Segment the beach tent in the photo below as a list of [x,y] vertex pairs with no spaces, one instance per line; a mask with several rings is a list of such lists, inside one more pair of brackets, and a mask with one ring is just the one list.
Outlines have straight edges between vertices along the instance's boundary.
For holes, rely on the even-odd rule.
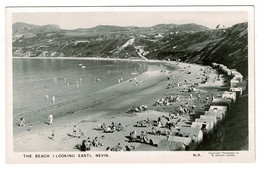
[[214,127],[217,123],[217,118],[218,117],[214,116],[200,115],[200,119],[203,120],[209,120],[213,121]]
[[226,91],[222,94],[222,98],[225,99],[232,99],[235,104],[236,100],[236,92],[230,92]]
[[159,142],[158,146],[158,150],[163,151],[163,150],[166,151],[184,151],[186,150],[186,146],[185,144],[181,142],[178,142],[172,141],[163,140]]
[[210,110],[211,109],[216,110],[214,109],[223,110],[225,113],[226,115],[228,108],[227,110],[227,106],[223,106],[211,105],[209,109]]
[[181,126],[179,133],[183,135],[185,137],[189,137],[195,142],[198,144],[200,144],[203,140],[203,133],[200,128],[183,127],[182,128]]

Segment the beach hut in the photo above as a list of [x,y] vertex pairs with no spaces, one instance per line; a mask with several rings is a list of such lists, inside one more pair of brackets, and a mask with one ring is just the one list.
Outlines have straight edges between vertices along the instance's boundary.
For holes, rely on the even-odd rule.
[[188,137],[173,136],[169,136],[167,139],[167,141],[171,141],[183,143],[185,146],[185,150],[195,150],[197,147],[197,145],[192,142],[192,139]]
[[163,140],[159,142],[158,146],[158,150],[161,151],[185,151],[187,146],[183,143],[182,142],[178,142],[172,141]]
[[200,115],[200,119],[203,120],[209,120],[213,121],[214,126],[218,125],[217,124],[217,118],[218,117],[214,116]]
[[167,141],[171,141],[180,142],[184,143],[186,146],[189,146],[192,142],[191,138],[187,137],[173,136],[169,136],[167,139]]
[[230,81],[230,87],[234,88],[232,87],[238,87],[238,85],[239,81],[234,78],[233,77]]
[[218,106],[214,105],[216,106],[213,105],[211,107],[210,105],[209,111],[211,109],[215,110],[216,109],[223,110],[225,113],[226,114],[228,110],[227,107],[228,106]]
[[179,133],[185,137],[190,137],[192,140],[193,141],[197,143],[198,144],[200,144],[203,140],[203,133],[200,128],[183,127],[182,127],[181,126]]
[[213,68],[217,68],[218,64],[217,63],[213,63],[211,64]]
[[221,97],[223,96],[213,96],[213,100],[211,104],[213,107],[213,105],[216,106],[226,106],[227,108],[228,113],[231,109],[232,103],[232,99],[225,99]]
[[234,77],[234,78],[240,82],[244,81],[243,80],[243,75],[240,73],[236,73]]
[[220,112],[213,112],[205,111],[205,115],[211,116],[215,116],[217,118],[218,122],[221,122],[223,120],[224,116],[224,114]]
[[242,96],[243,91],[242,87],[233,87],[235,88],[230,88],[230,91],[235,92],[236,92],[238,96],[237,95],[237,99],[241,94]]
[[231,74],[233,77],[236,72],[237,72],[236,69],[229,69],[231,70]]
[[243,91],[247,89],[247,82],[243,81],[244,82],[238,82],[236,86],[236,87],[241,88],[242,88]]
[[207,111],[205,112],[216,113],[222,114],[222,115],[224,119],[226,115],[226,111],[224,110],[218,109],[214,108],[216,109],[210,109]]
[[210,119],[205,119],[197,118],[196,117],[195,122],[208,123],[209,127],[213,128],[212,129],[212,133],[213,131],[215,126],[214,121]]
[[222,98],[225,99],[232,99],[232,100],[235,104],[236,100],[236,92],[230,92],[226,91],[222,94]]
[[208,134],[212,133],[213,131],[213,127],[212,123],[204,121],[205,122],[195,122],[197,121],[193,122],[192,123],[191,127],[193,128],[197,128],[201,129],[201,130],[203,133],[203,137],[208,136]]

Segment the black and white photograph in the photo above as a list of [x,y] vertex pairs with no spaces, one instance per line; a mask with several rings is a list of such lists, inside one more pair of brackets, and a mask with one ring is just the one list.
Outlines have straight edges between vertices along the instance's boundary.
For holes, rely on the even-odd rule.
[[[228,160],[235,162],[243,161],[248,162],[254,160],[254,92],[254,69],[253,8],[248,6],[225,6],[221,7],[132,7],[126,8],[122,7],[54,8],[13,8],[7,9],[9,31],[7,36],[9,55],[5,55],[10,70],[7,79],[9,85],[9,106],[7,114],[7,127],[8,147],[7,154],[11,163],[16,163],[12,154],[18,154],[18,162],[34,160],[61,160],[73,162],[73,158],[97,161],[101,158],[113,158],[121,154],[122,161],[134,162],[142,154],[152,155],[150,159],[143,159],[143,161],[171,162],[178,161],[189,161],[189,158],[198,158],[202,161]],[[166,154],[166,159],[159,159],[157,154]],[[188,159],[178,159],[179,154],[186,155]]]

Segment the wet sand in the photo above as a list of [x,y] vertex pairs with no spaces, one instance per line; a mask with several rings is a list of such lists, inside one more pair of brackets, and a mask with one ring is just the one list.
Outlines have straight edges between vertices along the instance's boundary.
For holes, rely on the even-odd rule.
[[[93,151],[104,151],[108,147],[114,147],[119,143],[123,146],[134,146],[138,149],[141,143],[128,143],[126,137],[131,131],[135,130],[139,135],[141,131],[151,131],[151,127],[141,128],[134,127],[137,121],[147,119],[148,116],[150,120],[157,120],[160,116],[169,114],[169,112],[174,114],[180,105],[188,102],[189,106],[196,104],[196,114],[191,116],[183,117],[188,121],[193,119],[204,111],[206,104],[204,99],[208,96],[219,94],[223,91],[219,90],[224,83],[222,81],[211,81],[217,76],[216,72],[212,73],[209,81],[204,84],[200,84],[198,88],[201,92],[201,100],[197,101],[197,92],[193,92],[193,98],[189,99],[189,92],[181,92],[191,86],[188,84],[200,83],[204,66],[184,63],[179,63],[177,66],[175,62],[169,62],[166,67],[162,64],[149,65],[147,71],[136,77],[138,81],[142,80],[142,85],[135,85],[135,81],[125,81],[102,90],[86,96],[87,103],[85,99],[76,99],[72,101],[64,103],[58,103],[52,106],[43,108],[43,112],[53,108],[57,112],[65,112],[58,116],[54,115],[54,124],[51,126],[46,123],[49,114],[45,113],[46,117],[33,123],[31,131],[27,131],[28,123],[22,129],[14,124],[14,151],[21,152],[36,152],[59,151],[80,151],[74,148],[77,144],[81,144],[82,140],[91,137],[91,139],[97,136],[104,146],[92,148]],[[125,127],[123,131],[111,133],[105,133],[97,129],[100,124],[105,123],[108,127],[112,122],[121,123]],[[181,101],[175,102],[169,106],[153,106],[156,100],[169,96],[176,96],[179,93]],[[130,107],[143,105],[144,104],[149,107],[148,111],[130,114],[126,112]],[[75,125],[84,133],[84,137],[78,138],[71,137],[67,134],[73,134],[73,126]],[[156,145],[162,140],[166,140],[166,136],[156,136],[148,135],[148,138],[153,140]],[[185,79],[187,83],[180,87],[167,89],[166,88],[169,83],[184,83]],[[53,128],[55,132],[54,140],[50,139]],[[174,71],[170,71],[167,66],[178,68]],[[148,147],[144,150],[158,150],[154,147]],[[171,75],[175,76],[171,81],[166,78]],[[186,69],[191,70],[191,74],[187,74]]]

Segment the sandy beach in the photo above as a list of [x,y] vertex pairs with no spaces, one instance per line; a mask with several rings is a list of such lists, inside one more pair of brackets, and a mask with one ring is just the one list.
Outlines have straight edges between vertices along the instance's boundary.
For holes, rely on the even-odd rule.
[[[179,124],[181,126],[189,126],[194,119],[204,112],[205,106],[207,108],[206,97],[211,98],[213,94],[215,95],[224,93],[219,88],[225,88],[224,79],[218,81],[214,81],[217,76],[217,71],[212,71],[208,80],[205,84],[200,84],[205,66],[183,63],[169,62],[160,64],[149,64],[147,71],[137,76],[136,80],[143,83],[136,85],[135,79],[124,81],[120,83],[90,94],[84,99],[75,99],[69,102],[56,104],[51,106],[41,108],[46,115],[46,117],[32,123],[32,127],[31,132],[27,130],[29,125],[27,122],[25,127],[19,128],[19,125],[14,125],[14,151],[19,152],[75,151],[79,151],[75,146],[82,143],[83,140],[89,137],[93,140],[97,136],[102,144],[102,146],[92,147],[90,151],[105,151],[108,147],[113,148],[119,143],[124,148],[125,146],[132,147],[136,150],[153,151],[159,150],[157,147],[148,145],[143,149],[142,143],[129,143],[127,137],[131,131],[135,131],[140,135],[141,131],[151,132],[153,126],[145,127],[135,127],[137,121],[149,119],[156,120],[160,117],[170,114],[176,114],[178,106],[186,104],[190,107],[196,105],[195,115],[183,115],[184,122]],[[126,127],[121,131],[112,133],[104,133],[100,128],[100,124],[105,123],[108,127],[112,122],[119,123]],[[156,100],[170,96],[176,96],[178,93],[180,97],[180,101],[173,102],[169,105],[158,106],[154,106]],[[147,105],[149,110],[136,113],[126,113],[129,108],[141,105]],[[58,116],[54,115],[54,121],[53,125],[47,125],[49,111],[54,109],[58,112],[65,112]],[[154,144],[158,144],[162,140],[166,140],[166,136],[148,135],[148,138],[153,140]],[[196,91],[192,92],[193,97],[191,99],[187,90],[193,83],[199,83]],[[81,138],[72,137],[74,124],[78,130],[80,129],[82,133]],[[182,86],[167,89],[167,86],[178,82]],[[156,127],[156,129],[163,131],[167,129]],[[54,128],[54,139],[50,138]],[[200,90],[200,101],[197,97]],[[20,122],[16,118],[15,124]]]

